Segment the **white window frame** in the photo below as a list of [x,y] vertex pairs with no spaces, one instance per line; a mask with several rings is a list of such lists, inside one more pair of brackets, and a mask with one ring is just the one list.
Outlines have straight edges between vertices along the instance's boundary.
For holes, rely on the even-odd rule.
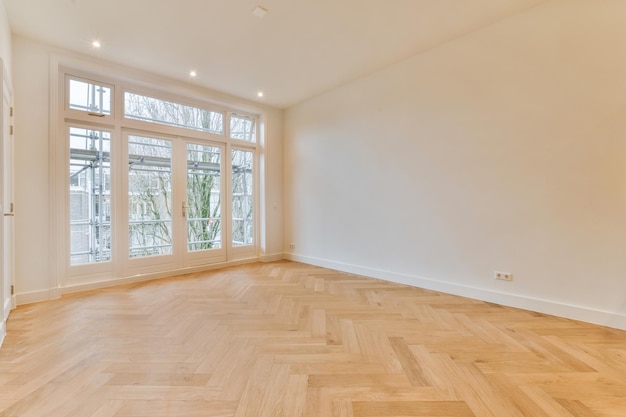
[[[64,93],[64,113],[72,115],[81,115],[88,114],[91,118],[96,117],[101,119],[101,122],[112,123],[115,113],[114,85],[101,81],[79,76],[70,76],[66,73],[63,80],[65,80],[63,89]],[[69,93],[70,89],[70,79],[82,82],[94,84],[110,88],[111,92],[111,107],[110,114],[100,113],[80,110],[71,108],[70,105],[70,97]]]
[[[71,287],[81,289],[101,286],[111,282],[124,282],[135,279],[166,276],[251,260],[258,260],[263,243],[259,240],[264,227],[261,223],[261,169],[262,151],[261,114],[255,114],[215,103],[206,97],[193,97],[174,91],[165,91],[156,85],[150,85],[122,76],[117,77],[103,74],[95,67],[84,70],[81,65],[62,64],[55,58],[52,63],[51,80],[52,89],[51,100],[51,160],[50,164],[51,240],[54,244],[52,265],[53,269],[53,288]],[[69,155],[68,139],[70,126],[91,128],[111,132],[111,195],[123,193],[126,187],[120,174],[124,162],[127,158],[125,144],[129,132],[175,139],[179,143],[191,142],[220,147],[222,151],[222,229],[222,253],[203,258],[197,255],[186,258],[179,252],[186,251],[187,246],[179,244],[177,252],[171,261],[163,262],[156,268],[148,262],[137,262],[121,251],[128,249],[128,244],[120,244],[128,234],[128,230],[122,230],[122,225],[127,225],[128,208],[120,198],[112,202],[112,259],[107,262],[79,265],[70,265],[69,206],[69,179],[67,175]],[[127,91],[181,104],[223,113],[223,134],[218,134],[124,117],[124,95]],[[232,179],[230,163],[232,149],[252,151],[254,156],[253,169],[254,244],[246,246],[232,246]],[[110,87],[112,100],[110,115],[92,115],[88,112],[69,108],[69,78]],[[250,117],[254,120],[256,138],[254,142],[230,138],[230,115]],[[183,219],[172,219],[181,228]]]

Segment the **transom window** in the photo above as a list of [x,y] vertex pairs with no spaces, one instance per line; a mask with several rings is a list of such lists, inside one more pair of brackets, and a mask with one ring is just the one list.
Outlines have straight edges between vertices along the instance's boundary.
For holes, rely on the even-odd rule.
[[230,120],[231,120],[230,127],[230,137],[233,139],[238,139],[250,142],[256,142],[256,121],[253,117],[243,116],[232,114]]
[[223,125],[223,114],[200,108],[185,105],[128,92],[124,94],[124,116],[127,118],[165,124],[166,125],[198,130],[218,134],[223,134],[224,130]]
[[111,110],[112,90],[110,86],[89,81],[72,78],[68,80],[69,88],[68,103],[70,109],[85,111],[98,115],[111,115]]

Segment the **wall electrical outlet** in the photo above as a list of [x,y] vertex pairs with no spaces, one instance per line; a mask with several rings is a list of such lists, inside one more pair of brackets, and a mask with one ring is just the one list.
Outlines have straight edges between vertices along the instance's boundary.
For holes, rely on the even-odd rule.
[[495,279],[499,280],[508,281],[512,281],[513,279],[513,274],[508,272],[494,271],[494,275]]
[[289,246],[290,249],[295,249],[295,245],[294,243],[290,243]]

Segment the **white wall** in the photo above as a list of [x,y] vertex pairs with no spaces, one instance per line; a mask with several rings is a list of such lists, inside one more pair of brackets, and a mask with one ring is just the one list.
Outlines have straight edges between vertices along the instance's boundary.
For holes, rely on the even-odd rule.
[[[626,329],[626,53],[626,1],[556,0],[527,11],[290,108],[285,115],[285,244],[294,243],[293,259]],[[494,269],[514,273],[514,282],[494,281]]]
[[15,225],[15,275],[17,295],[33,292],[43,292],[51,290],[50,257],[48,215],[50,209],[48,199],[49,151],[48,144],[49,122],[48,106],[49,88],[49,50],[43,45],[28,41],[19,36],[14,36],[13,43],[15,75],[14,79],[15,93],[14,99],[15,111],[15,202],[16,206]]
[[4,0],[0,0],[0,57],[4,62],[10,77],[12,73],[12,59],[11,42],[12,40],[10,27],[6,10]]
[[[99,63],[92,57],[82,56],[59,50],[47,45],[18,36],[14,36],[13,43],[15,76],[16,174],[16,238],[16,289],[18,304],[54,297],[57,293],[50,266],[53,250],[49,244],[49,207],[48,186],[49,162],[49,121],[50,63],[52,54],[76,60],[84,60]],[[283,111],[267,106],[150,75],[102,62],[102,64],[117,71],[124,70],[144,80],[157,80],[160,86],[170,88],[175,92],[201,95],[247,111],[263,113],[266,130],[265,144],[266,150],[266,177],[270,180],[265,187],[263,212],[266,222],[261,256],[263,260],[282,256],[283,245],[282,210],[283,206],[282,147]]]

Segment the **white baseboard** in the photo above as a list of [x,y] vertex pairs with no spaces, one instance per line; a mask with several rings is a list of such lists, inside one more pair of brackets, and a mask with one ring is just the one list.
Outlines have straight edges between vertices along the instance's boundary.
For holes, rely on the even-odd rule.
[[86,283],[74,284],[69,284],[59,288],[25,293],[19,293],[15,295],[15,301],[16,305],[22,305],[52,300],[60,298],[64,294],[66,294],[103,288],[152,280],[162,278],[205,271],[261,261],[256,257],[253,258],[239,259],[234,261],[222,262],[204,266],[187,268],[160,273],[144,274],[140,274],[132,276],[108,280],[103,280]]
[[1,323],[0,321],[0,348],[1,348],[3,343],[6,336],[6,322],[4,319]]
[[6,318],[4,319],[8,318],[12,308],[12,296],[5,300],[2,317]]
[[273,254],[260,255],[259,259],[262,262],[271,262],[278,261],[284,259],[284,254],[282,253],[277,253]]
[[591,323],[623,330],[626,330],[626,315],[619,313],[594,309],[582,306],[576,306],[548,300],[517,295],[453,283],[438,281],[433,279],[418,277],[400,273],[311,257],[301,255],[286,253],[283,258],[290,260],[351,273],[412,286],[475,299],[498,304],[532,311]]
[[14,295],[13,295],[7,299],[4,306],[3,311],[2,320],[0,323],[0,349],[2,345],[6,336],[6,323],[10,314],[11,310],[13,306]]
[[68,285],[61,288],[62,294],[66,294],[116,286],[141,282],[170,277],[207,271],[256,262],[261,259],[255,257],[253,258],[239,259],[231,261],[221,262],[202,266],[185,268],[158,273],[141,274],[109,280],[98,281],[87,283]]
[[56,299],[58,299],[61,295],[60,289],[57,288],[53,289],[24,293],[16,293],[15,298],[16,305],[22,305],[45,301]]

